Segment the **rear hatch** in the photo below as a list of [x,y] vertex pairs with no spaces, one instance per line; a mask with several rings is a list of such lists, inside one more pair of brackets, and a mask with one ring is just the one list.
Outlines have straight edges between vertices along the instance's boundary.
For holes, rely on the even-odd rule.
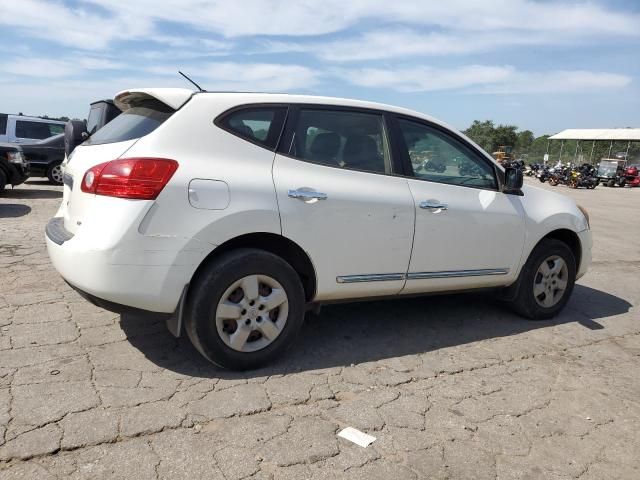
[[93,166],[123,157],[130,148],[142,137],[152,132],[168,119],[176,110],[189,99],[192,94],[190,90],[179,90],[183,95],[177,95],[177,89],[150,89],[122,92],[115,97],[116,104],[122,109],[123,113],[94,133],[81,145],[76,148],[64,164],[64,188],[62,205],[57,216],[63,216],[65,229],[72,233],[76,233],[91,210],[96,195],[83,192],[81,186],[84,175]]

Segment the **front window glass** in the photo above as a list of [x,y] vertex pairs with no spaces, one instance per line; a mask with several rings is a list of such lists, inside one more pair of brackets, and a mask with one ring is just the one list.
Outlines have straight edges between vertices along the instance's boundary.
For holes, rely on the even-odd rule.
[[488,162],[481,158],[468,147],[456,139],[430,126],[408,120],[400,119],[399,124],[403,139],[406,146],[413,171],[413,176],[420,179],[449,184],[492,189],[497,189],[494,169]]
[[380,173],[391,173],[392,169],[383,119],[382,115],[357,112],[303,109],[300,113],[290,154],[301,159],[331,166]]

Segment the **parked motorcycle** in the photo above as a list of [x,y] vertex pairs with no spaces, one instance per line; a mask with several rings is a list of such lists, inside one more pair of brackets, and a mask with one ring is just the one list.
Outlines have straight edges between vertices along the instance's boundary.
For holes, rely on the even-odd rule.
[[537,177],[542,168],[544,168],[544,165],[537,163],[533,164],[526,165],[524,171],[524,175],[532,177],[535,176]]
[[551,169],[549,175],[548,181],[550,185],[555,186],[562,184],[567,185],[573,168],[569,165],[563,167],[563,166]]
[[425,160],[422,165],[422,168],[426,171],[431,171],[439,173],[443,173],[445,172],[447,167],[445,163],[441,161],[435,160]]
[[536,176],[541,183],[545,183],[549,178],[551,174],[553,169],[547,166],[541,166],[538,170]]
[[599,184],[599,180],[597,176],[597,172],[595,168],[589,164],[584,164],[577,168],[573,168],[569,174],[568,179],[568,186],[575,188],[584,187],[590,189],[594,189]]

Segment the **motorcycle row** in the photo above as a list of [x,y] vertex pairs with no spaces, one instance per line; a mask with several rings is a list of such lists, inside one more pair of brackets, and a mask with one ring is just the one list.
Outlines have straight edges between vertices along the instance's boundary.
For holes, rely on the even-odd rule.
[[597,169],[592,165],[586,163],[579,166],[575,166],[571,164],[556,166],[546,166],[542,164],[534,164],[526,166],[523,173],[528,176],[535,176],[539,181],[543,183],[548,181],[549,185],[556,186],[561,184],[574,188],[578,188],[582,187],[592,189],[599,185],[600,179],[597,174]]

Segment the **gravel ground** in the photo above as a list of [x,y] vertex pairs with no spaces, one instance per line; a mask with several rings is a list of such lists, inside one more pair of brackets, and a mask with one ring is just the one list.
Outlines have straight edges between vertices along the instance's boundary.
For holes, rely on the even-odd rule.
[[[300,341],[285,359],[267,369],[243,374],[221,371],[204,362],[185,338],[175,340],[158,319],[115,315],[90,305],[68,288],[49,264],[42,231],[60,202],[60,189],[36,180],[0,195],[0,470],[0,479],[161,479],[325,478],[329,479],[496,478],[640,478],[640,320],[637,306],[640,300],[640,190],[599,188],[591,191],[555,187],[589,209],[595,238],[593,269],[579,283],[565,312],[553,321],[533,322],[522,320],[485,295],[472,294],[329,306],[307,322]],[[351,425],[378,438],[366,450],[337,437],[337,430]]]

